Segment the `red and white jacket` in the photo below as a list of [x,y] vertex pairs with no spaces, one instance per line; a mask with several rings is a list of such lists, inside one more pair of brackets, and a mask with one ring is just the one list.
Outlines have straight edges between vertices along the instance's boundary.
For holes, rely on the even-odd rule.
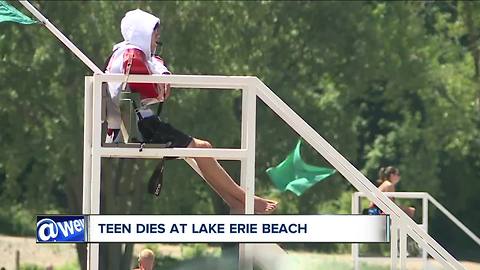
[[[150,14],[137,9],[126,13],[125,17],[122,19],[121,28],[125,41],[115,45],[113,49],[114,51],[106,69],[106,73],[137,74],[171,74],[160,57],[152,56],[150,51],[151,37],[155,25],[161,21],[158,18]],[[132,92],[140,94],[141,100],[141,112],[144,118],[154,114],[147,106],[148,105],[164,101],[166,97],[165,88],[163,85],[152,83],[129,83],[128,86]],[[119,129],[121,124],[121,117],[119,108],[120,94],[124,84],[120,82],[108,83],[108,88],[112,102],[107,106],[106,121],[107,119],[109,129]]]

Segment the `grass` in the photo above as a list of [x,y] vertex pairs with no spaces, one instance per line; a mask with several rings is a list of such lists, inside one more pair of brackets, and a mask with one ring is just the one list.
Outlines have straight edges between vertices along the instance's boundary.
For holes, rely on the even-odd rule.
[[[59,267],[56,267],[52,269],[59,270],[76,270],[80,269],[80,267],[78,263],[79,262],[75,260]],[[20,266],[20,270],[43,270],[47,269],[43,266],[39,266],[34,264],[24,264]]]
[[[156,270],[188,270],[201,269],[218,270],[235,269],[236,261],[229,259],[222,258],[219,256],[208,255],[206,256],[200,256],[191,258],[179,259],[166,256],[159,256],[157,259]],[[353,269],[352,264],[341,260],[328,258],[314,258],[318,256],[311,255],[307,256],[295,256],[295,259],[299,262],[298,269],[305,270],[329,270],[333,269],[338,270],[349,270]],[[386,270],[390,268],[387,266],[381,266],[362,263],[360,268],[363,270]],[[76,270],[80,269],[77,261],[66,264],[60,267],[55,267],[54,270]],[[20,267],[21,270],[45,270],[45,266],[39,266],[31,264],[27,264]],[[258,267],[254,270],[260,270]]]

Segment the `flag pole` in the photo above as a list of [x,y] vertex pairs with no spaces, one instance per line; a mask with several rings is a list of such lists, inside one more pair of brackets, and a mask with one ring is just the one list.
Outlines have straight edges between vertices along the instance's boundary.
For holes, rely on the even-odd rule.
[[64,44],[85,64],[96,74],[104,74],[85,54],[81,51],[61,32],[45,17],[32,5],[26,0],[19,0],[20,3],[26,8],[43,24]]

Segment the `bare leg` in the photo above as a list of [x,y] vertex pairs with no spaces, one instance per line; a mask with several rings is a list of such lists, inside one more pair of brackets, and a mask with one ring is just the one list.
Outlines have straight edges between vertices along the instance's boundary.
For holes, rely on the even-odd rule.
[[[213,158],[208,158],[194,158],[207,182],[232,209],[244,209],[245,201],[245,191],[236,183],[233,180],[218,162]],[[265,199],[255,196],[254,205],[254,211],[257,213],[270,213],[276,208],[277,202]],[[203,148],[212,148],[211,144],[208,142],[194,138],[188,147]]]

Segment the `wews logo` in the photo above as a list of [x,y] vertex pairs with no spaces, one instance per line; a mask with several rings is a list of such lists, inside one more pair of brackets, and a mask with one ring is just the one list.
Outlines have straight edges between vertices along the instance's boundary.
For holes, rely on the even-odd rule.
[[37,216],[37,228],[36,226],[37,241],[38,243],[43,242],[85,242],[85,220],[84,216]]

